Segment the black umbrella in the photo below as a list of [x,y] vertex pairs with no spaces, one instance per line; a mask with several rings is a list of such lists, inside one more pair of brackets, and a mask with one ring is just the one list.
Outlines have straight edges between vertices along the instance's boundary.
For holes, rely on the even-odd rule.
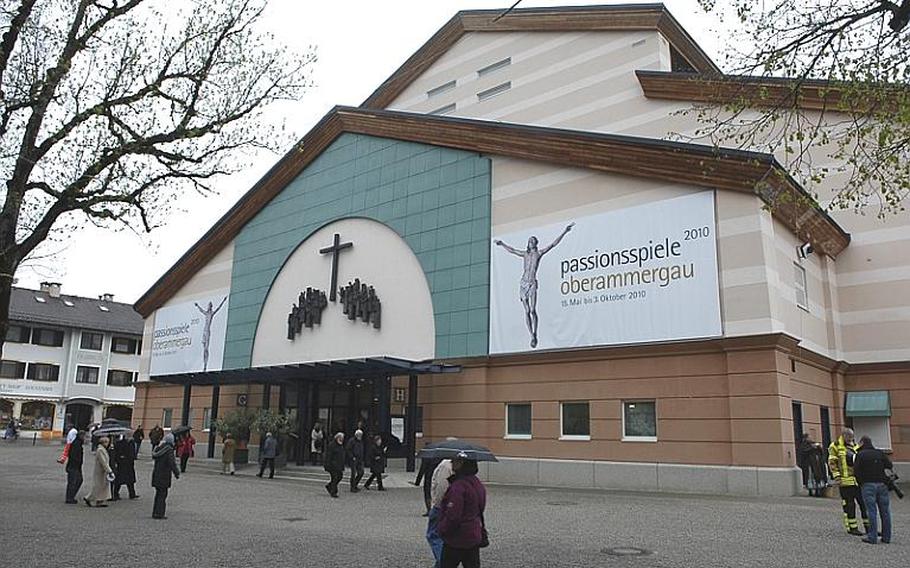
[[177,427],[172,430],[172,434],[175,436],[178,436],[191,431],[191,428],[188,426],[182,425]]
[[485,447],[461,440],[447,440],[445,441],[429,444],[418,452],[418,457],[422,459],[454,459],[458,458],[479,461],[497,462],[498,461],[491,451]]
[[122,435],[131,432],[131,429],[123,426],[103,425],[92,432],[93,437],[107,436],[118,435]]

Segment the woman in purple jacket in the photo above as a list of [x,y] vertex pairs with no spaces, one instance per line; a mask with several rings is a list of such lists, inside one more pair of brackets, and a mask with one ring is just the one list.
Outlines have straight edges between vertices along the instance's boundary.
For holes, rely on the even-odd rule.
[[452,461],[454,474],[450,479],[450,485],[441,504],[441,511],[438,523],[438,531],[444,541],[441,568],[456,568],[460,565],[466,568],[478,568],[480,564],[479,548],[482,540],[483,524],[483,514],[486,502],[486,492],[484,486],[476,476],[478,469],[476,461],[457,458]]

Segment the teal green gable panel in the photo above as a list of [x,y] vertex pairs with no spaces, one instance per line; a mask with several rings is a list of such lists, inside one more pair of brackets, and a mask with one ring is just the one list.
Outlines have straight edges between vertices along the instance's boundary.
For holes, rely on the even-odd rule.
[[249,368],[258,317],[272,281],[295,248],[317,229],[334,220],[350,217],[366,217],[386,224],[406,240],[421,263],[431,291],[436,327],[436,355],[442,359],[488,354],[489,253],[491,193],[491,160],[474,153],[363,135],[345,133],[336,140],[241,230],[235,241],[224,363],[224,369]]

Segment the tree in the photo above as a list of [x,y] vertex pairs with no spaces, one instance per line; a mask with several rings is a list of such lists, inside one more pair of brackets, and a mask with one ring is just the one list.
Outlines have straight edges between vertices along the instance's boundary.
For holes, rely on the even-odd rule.
[[167,218],[170,203],[182,191],[213,192],[212,180],[242,168],[251,149],[277,148],[290,140],[282,126],[263,122],[263,111],[278,100],[297,100],[306,86],[308,70],[315,57],[312,51],[295,54],[258,28],[266,0],[195,0],[186,3],[163,0],[0,0],[0,99],[0,170],[6,182],[0,188],[0,348],[6,335],[12,281],[19,265],[54,235],[67,234],[84,222],[149,231]]
[[775,0],[768,2],[733,0],[718,7],[716,0],[698,0],[705,10],[717,13],[728,23],[740,30],[727,45],[746,48],[729,52],[726,63],[735,76],[716,80],[713,87],[720,105],[700,105],[693,109],[702,124],[691,138],[709,140],[714,144],[763,150],[776,154],[787,170],[809,190],[816,200],[831,201],[827,208],[852,209],[862,212],[872,211],[882,217],[905,209],[903,203],[910,190],[910,103],[907,24],[910,19],[910,0],[895,2],[879,0]]

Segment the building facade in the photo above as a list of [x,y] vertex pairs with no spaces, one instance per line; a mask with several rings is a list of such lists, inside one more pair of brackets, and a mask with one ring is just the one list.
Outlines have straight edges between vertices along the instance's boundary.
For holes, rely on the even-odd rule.
[[[317,418],[333,429],[350,430],[358,419],[382,431],[403,429],[434,440],[453,435],[487,444],[503,460],[482,470],[489,479],[547,485],[785,495],[797,491],[794,439],[804,432],[826,442],[848,424],[890,450],[902,469],[910,460],[910,265],[908,220],[825,211],[842,177],[831,176],[818,203],[783,170],[773,155],[667,141],[673,133],[694,132],[700,124],[684,110],[717,96],[718,81],[729,80],[662,6],[619,6],[519,10],[497,20],[499,12],[461,11],[358,108],[335,108],[135,304],[146,320],[136,418],[144,423],[187,421],[197,429],[238,405],[280,407],[300,416],[299,440]],[[388,360],[458,365],[456,374],[391,367]],[[736,78],[741,88],[763,89],[760,79]],[[822,108],[808,96],[803,111],[816,114]]]
[[24,432],[37,432],[44,438],[61,435],[66,425],[73,424],[83,428],[108,417],[131,421],[141,346],[142,319],[129,304],[114,302],[110,294],[94,299],[61,294],[60,284],[44,283],[39,291],[13,287],[10,308],[10,327],[6,337],[0,369],[0,423],[5,424],[11,419],[18,419]]

